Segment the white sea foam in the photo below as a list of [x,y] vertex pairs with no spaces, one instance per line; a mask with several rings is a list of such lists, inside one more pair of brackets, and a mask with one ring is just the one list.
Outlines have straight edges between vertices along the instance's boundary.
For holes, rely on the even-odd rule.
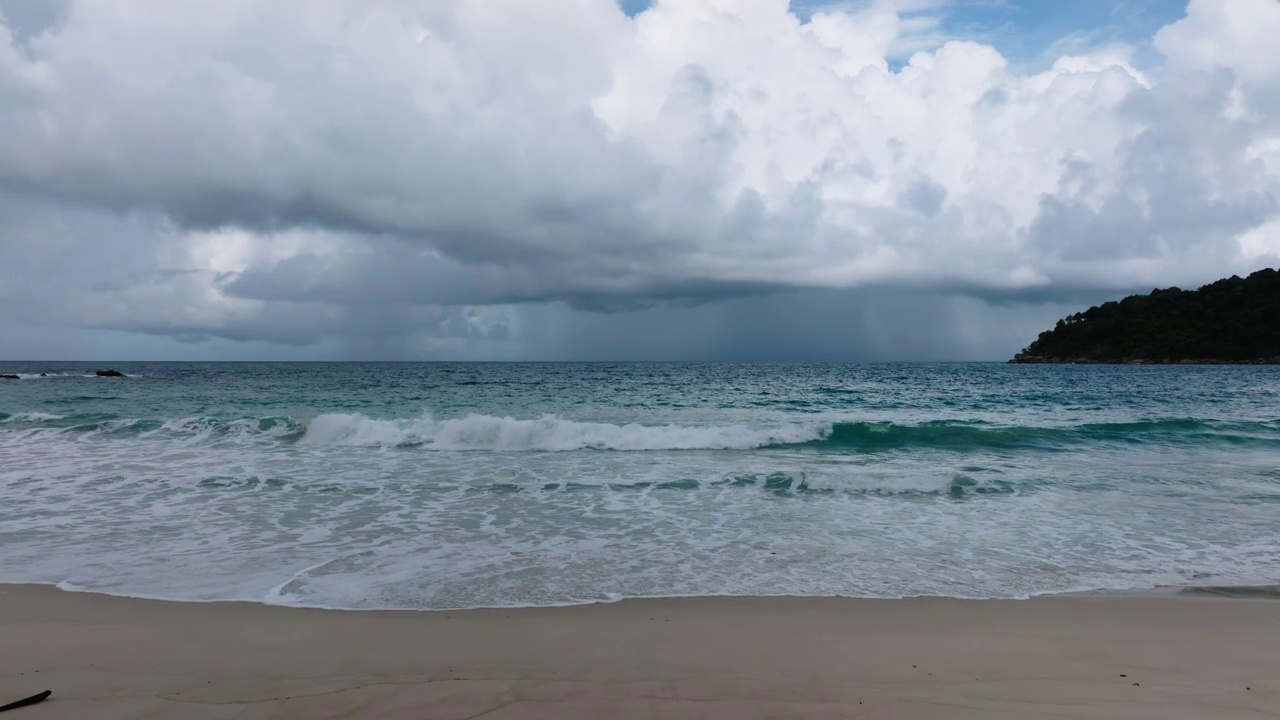
[[65,416],[50,413],[38,412],[24,412],[15,414],[0,422],[35,422],[54,421],[64,419]]
[[[930,472],[903,472],[899,469],[891,470],[876,470],[861,468],[854,472],[847,471],[831,472],[813,472],[795,477],[788,477],[790,489],[804,489],[821,492],[858,493],[873,495],[915,495],[948,494],[961,496],[974,492],[996,493],[1001,490],[989,480],[976,480],[964,474],[951,472],[943,468]],[[1006,492],[1015,492],[1011,486]]]
[[46,379],[70,377],[78,377],[78,374],[66,373],[17,373],[19,379],[27,380]]
[[587,449],[637,451],[649,450],[752,449],[776,445],[803,443],[821,439],[830,432],[830,423],[791,424],[765,428],[755,428],[738,425],[709,426],[655,425],[579,422],[546,415],[536,420],[473,414],[465,417],[438,421],[427,415],[412,419],[381,420],[355,413],[321,415],[310,423],[301,441],[310,444],[396,447],[415,444],[437,450],[542,451],[567,451]]
[[243,418],[229,421],[206,417],[188,417],[166,421],[157,428],[142,434],[147,437],[177,437],[185,445],[196,445],[215,440],[235,443],[251,442],[263,439],[276,439],[290,434],[296,431],[296,425],[285,418]]
[[[1138,488],[1116,503],[1117,491],[1094,492],[1099,474],[1078,456],[1068,465],[1053,453],[1022,458],[1033,467],[1002,472],[994,455],[986,468],[947,465],[935,455],[905,454],[867,459],[834,458],[823,453],[552,453],[352,452],[336,444],[89,442],[70,434],[5,448],[0,470],[0,501],[20,510],[8,520],[9,537],[0,560],[0,581],[61,582],[64,588],[197,601],[223,599],[338,608],[445,608],[599,602],[625,597],[700,595],[797,595],[1023,597],[1044,593],[1186,584],[1266,584],[1280,578],[1274,503],[1223,501],[1224,493],[1254,492],[1255,487],[1201,484],[1205,464],[1163,464],[1159,483],[1178,481],[1185,496],[1174,504],[1112,457],[1103,465],[1118,473],[1113,488]],[[196,418],[173,422],[157,438],[231,437],[230,425]],[[372,421],[363,432],[367,439],[390,431],[416,431],[405,421]],[[415,429],[425,446],[451,436],[427,417]],[[259,436],[275,426],[256,418],[240,423]],[[1026,489],[986,495],[1004,482]],[[1251,459],[1268,469],[1271,455],[1254,454]]]
[[321,415],[310,422],[300,442],[308,444],[328,445],[375,446],[394,446],[425,443],[432,438],[435,424],[429,416],[413,419],[397,419],[385,420],[369,418],[359,413],[346,414],[334,413]]
[[[60,421],[27,414],[0,426],[0,505],[7,508],[0,581],[59,583],[66,589],[195,601],[238,600],[337,608],[445,608],[601,602],[627,597],[719,595],[845,595],[886,598],[919,595],[1018,598],[1047,593],[1194,584],[1266,584],[1280,581],[1280,475],[1276,471],[1274,408],[1243,389],[1230,407],[1166,405],[1185,393],[1179,385],[1148,400],[1108,403],[1110,385],[1087,397],[1101,410],[1085,412],[1072,390],[1069,405],[998,405],[999,410],[939,409],[957,386],[943,383],[934,395],[909,385],[887,397],[843,397],[829,402],[806,394],[812,381],[793,369],[729,391],[706,371],[692,371],[683,386],[627,389],[627,376],[611,370],[606,385],[576,396],[557,368],[528,395],[515,383],[457,391],[397,382],[368,398],[345,394],[352,368],[309,367],[293,387],[275,366],[236,371],[268,373],[261,383],[218,380],[214,386],[81,380],[26,384],[4,412],[59,412]],[[814,400],[801,411],[781,410],[760,397],[797,374],[789,393]],[[1206,397],[1219,395],[1227,376],[1188,370]],[[366,414],[314,415],[338,402],[368,402]],[[434,416],[401,409],[408,394],[442,411]],[[1026,392],[1040,397],[1042,379],[1019,376]],[[994,382],[1018,380],[993,366]],[[487,414],[459,416],[457,406]],[[408,369],[378,368],[389,377]]]

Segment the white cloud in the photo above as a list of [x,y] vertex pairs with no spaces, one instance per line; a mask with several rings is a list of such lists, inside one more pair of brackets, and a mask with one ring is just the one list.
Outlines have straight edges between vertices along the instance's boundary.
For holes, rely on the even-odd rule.
[[888,62],[904,41],[933,32],[926,5],[871,3],[797,18],[784,0],[664,0],[632,19],[607,0],[469,0],[279,3],[245,0],[78,0],[52,26],[20,40],[0,24],[0,186],[10,218],[0,221],[0,297],[43,303],[45,322],[170,334],[308,342],[382,332],[452,343],[520,337],[520,304],[565,301],[576,307],[617,310],[687,299],[703,302],[781,289],[901,288],[984,297],[1050,296],[1208,280],[1276,260],[1274,234],[1280,214],[1280,167],[1272,152],[1280,131],[1280,1],[1191,0],[1186,17],[1155,36],[1165,64],[1138,69],[1125,47],[1108,47],[1060,58],[1046,71],[1023,75],[987,44],[953,40],[917,53],[896,73]]
[[1162,29],[1155,37],[1156,46],[1176,69],[1193,72],[1214,68],[1228,69],[1244,82],[1259,84],[1280,81],[1280,61],[1276,60],[1275,43],[1280,34],[1280,5],[1274,0],[1190,0],[1187,17]]

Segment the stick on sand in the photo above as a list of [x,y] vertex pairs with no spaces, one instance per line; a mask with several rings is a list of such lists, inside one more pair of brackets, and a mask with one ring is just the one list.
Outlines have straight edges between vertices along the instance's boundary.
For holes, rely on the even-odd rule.
[[47,690],[40,693],[8,704],[0,707],[0,712],[4,712],[36,704],[41,702],[48,698],[51,694],[51,690]]

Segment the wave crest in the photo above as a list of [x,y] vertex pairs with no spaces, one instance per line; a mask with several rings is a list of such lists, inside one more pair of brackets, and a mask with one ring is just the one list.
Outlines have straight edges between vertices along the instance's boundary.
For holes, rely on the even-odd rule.
[[358,413],[329,413],[305,421],[283,416],[226,418],[194,417],[171,419],[124,418],[110,414],[85,413],[67,416],[33,411],[0,415],[0,426],[8,443],[59,436],[163,439],[187,445],[269,443],[385,448],[413,448],[438,451],[557,452],[581,450],[632,451],[737,450],[795,446],[866,453],[913,449],[959,452],[1026,449],[1051,452],[1092,444],[1210,444],[1275,446],[1280,443],[1280,422],[1233,422],[1187,418],[1063,426],[1007,426],[981,422],[952,420],[912,423],[816,420],[768,425],[738,425],[616,424],[570,420],[548,415],[530,420],[479,414],[439,420],[428,414],[413,418],[377,419]]
[[1061,426],[1003,426],[981,422],[937,421],[908,424],[885,422],[842,422],[833,424],[822,442],[853,447],[866,451],[913,447],[954,450],[1039,448],[1048,449],[1098,442],[1123,443],[1157,443],[1222,442],[1232,444],[1280,442],[1280,425],[1273,422],[1227,422],[1186,418]]
[[31,412],[22,412],[10,415],[4,413],[0,413],[0,422],[7,423],[36,423],[50,421],[63,420],[65,416],[49,413],[35,411]]
[[538,451],[554,452],[589,449],[626,451],[681,450],[742,450],[817,441],[830,432],[830,424],[784,425],[772,428],[753,428],[737,425],[714,426],[648,425],[634,423],[623,425],[566,420],[551,415],[532,420],[476,414],[438,421],[427,415],[413,419],[380,420],[354,413],[321,415],[312,421],[299,442],[313,444],[393,447],[422,446],[437,450]]

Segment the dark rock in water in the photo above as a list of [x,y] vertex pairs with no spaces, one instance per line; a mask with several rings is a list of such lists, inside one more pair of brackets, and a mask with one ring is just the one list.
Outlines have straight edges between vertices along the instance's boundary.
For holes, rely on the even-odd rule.
[[47,375],[46,373],[42,373],[41,372],[40,377],[47,377]]
[[117,370],[111,369],[105,370],[97,370],[94,375],[101,377],[127,377],[125,374]]
[[19,375],[13,374],[0,374],[0,379],[10,379],[14,380],[21,379]]

